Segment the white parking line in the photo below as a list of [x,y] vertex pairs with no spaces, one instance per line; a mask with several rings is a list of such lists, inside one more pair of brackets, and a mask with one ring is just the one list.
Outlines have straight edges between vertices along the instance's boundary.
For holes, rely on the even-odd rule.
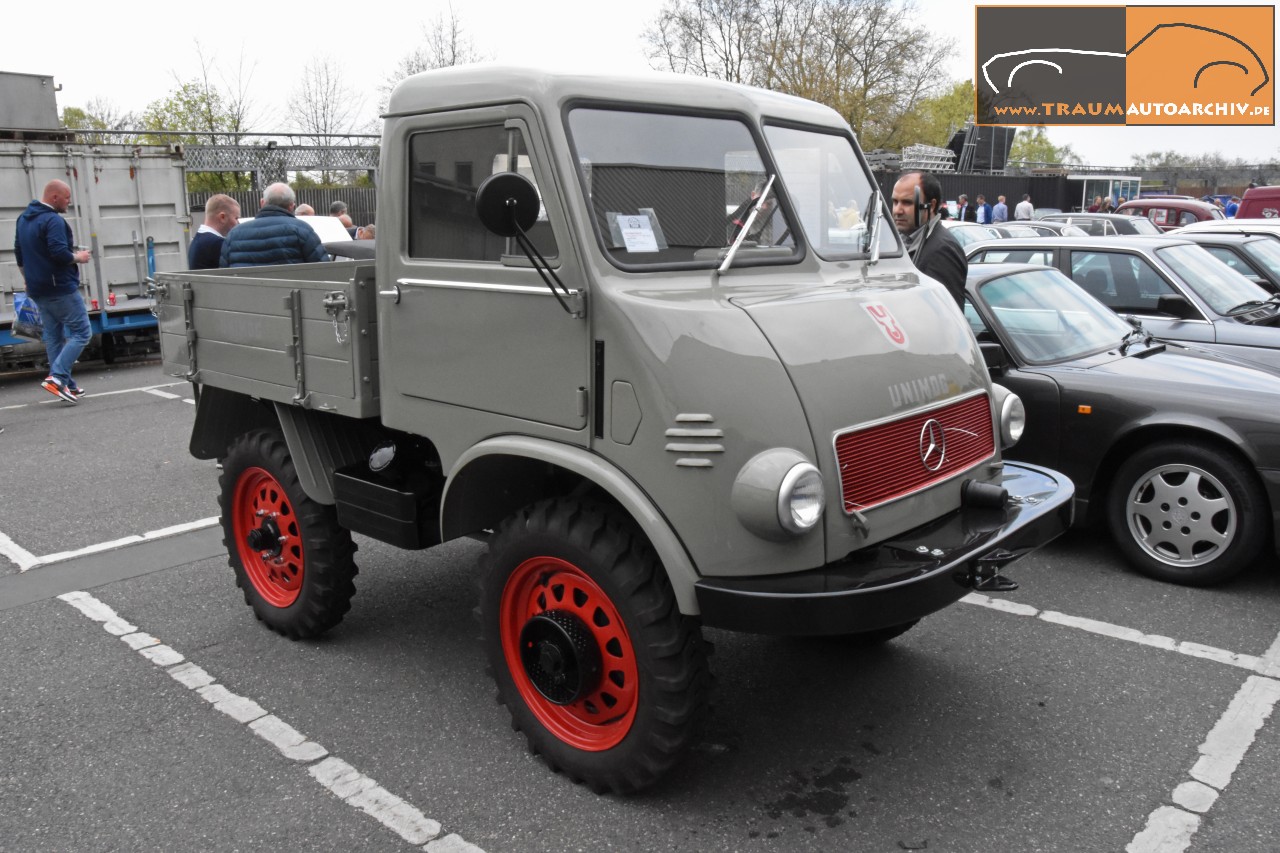
[[94,553],[115,550],[128,545],[164,538],[216,525],[220,522],[220,518],[215,516],[122,538],[96,544],[72,551],[59,552],[39,557],[34,556],[20,547],[4,534],[0,532],[0,554],[17,564],[20,573],[49,564],[61,562]]
[[1161,806],[1152,812],[1146,825],[1125,848],[1126,853],[1182,853],[1188,849],[1201,823],[1201,815],[1209,810],[1227,785],[1280,698],[1280,681],[1250,675],[1199,749],[1201,756],[1189,773],[1193,780],[1180,784],[1171,795],[1175,806]]
[[82,590],[57,596],[93,621],[101,623],[103,628],[213,706],[276,748],[285,758],[308,766],[308,773],[342,801],[368,814],[409,843],[431,853],[485,853],[482,849],[453,834],[440,837],[442,825],[343,761],[252,700],[233,693],[204,670],[170,647],[121,618],[111,607]]
[[[152,393],[167,399],[186,399],[177,395],[157,390],[160,389],[189,384],[186,380],[175,381],[175,382],[86,394],[83,399],[87,400],[102,397],[141,392]],[[0,407],[0,411],[7,411],[20,409],[35,405],[64,402],[56,398],[38,400],[33,403],[23,403]],[[190,400],[186,402],[195,402]]]
[[[1250,675],[1199,748],[1201,756],[1189,772],[1191,779],[1178,785],[1169,797],[1174,805],[1161,805],[1150,814],[1146,825],[1125,848],[1126,853],[1185,853],[1201,823],[1201,815],[1211,808],[1227,785],[1280,698],[1280,681],[1258,675]],[[1151,635],[1109,623],[1071,616],[971,593],[961,601],[1020,616],[1027,616],[1109,637],[1255,671],[1261,675],[1280,676],[1280,635],[1261,657],[1238,654],[1197,643],[1181,642],[1159,635]]]
[[1034,617],[1044,621],[1138,644],[1157,648],[1257,672],[1261,674],[1280,674],[1271,672],[1276,663],[1267,664],[1267,657],[1259,657],[1237,653],[1193,642],[1179,641],[1160,635],[1145,634],[1134,629],[1086,618],[1070,616],[1053,611],[1042,611],[1030,606],[987,597],[973,592],[960,601],[1016,615]]

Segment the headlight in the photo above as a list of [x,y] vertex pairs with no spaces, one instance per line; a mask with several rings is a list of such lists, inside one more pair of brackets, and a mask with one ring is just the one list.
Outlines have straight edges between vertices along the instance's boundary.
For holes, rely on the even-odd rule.
[[1019,396],[998,384],[993,384],[994,399],[998,415],[1002,449],[1007,449],[1015,445],[1021,438],[1025,429],[1026,417],[1025,408]]
[[794,534],[802,534],[813,528],[821,518],[825,503],[824,488],[820,472],[811,464],[805,462],[793,466],[787,473],[779,490],[777,507],[779,521],[784,529]]
[[821,521],[825,506],[825,487],[819,470],[798,451],[788,448],[775,448],[756,455],[744,465],[736,477],[731,494],[731,504],[739,521],[754,534],[770,541],[788,541],[813,529]]

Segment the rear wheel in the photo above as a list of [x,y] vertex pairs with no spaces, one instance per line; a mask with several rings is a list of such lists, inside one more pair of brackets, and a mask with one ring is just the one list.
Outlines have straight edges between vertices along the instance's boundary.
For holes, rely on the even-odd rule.
[[223,461],[220,502],[225,543],[237,583],[258,619],[280,633],[295,639],[317,636],[341,621],[355,592],[353,578],[357,572],[353,557],[356,548],[348,531],[337,524],[335,508],[314,502],[303,492],[282,434],[271,430],[256,430],[238,438]]
[[696,621],[681,614],[661,562],[623,513],[593,504],[566,499],[541,502],[516,514],[500,526],[481,565],[479,614],[484,647],[497,685],[499,701],[508,707],[514,726],[547,765],[598,791],[631,792],[651,785],[679,761],[693,743],[707,707],[710,682],[705,647]]
[[1247,567],[1260,555],[1270,529],[1266,498],[1252,471],[1232,455],[1197,443],[1183,442],[1162,442],[1141,450],[1119,467],[1108,500],[1110,527],[1119,547],[1138,571],[1160,580],[1189,585],[1207,585],[1226,581]]

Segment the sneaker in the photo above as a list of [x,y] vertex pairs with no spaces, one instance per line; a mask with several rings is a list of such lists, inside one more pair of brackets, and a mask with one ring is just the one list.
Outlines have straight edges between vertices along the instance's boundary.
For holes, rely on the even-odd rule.
[[74,395],[78,399],[83,398],[86,394],[85,390],[77,386],[78,387],[69,387],[70,393]]
[[70,403],[77,403],[79,398],[72,392],[68,389],[62,381],[53,376],[47,376],[42,383],[42,387],[50,393]]

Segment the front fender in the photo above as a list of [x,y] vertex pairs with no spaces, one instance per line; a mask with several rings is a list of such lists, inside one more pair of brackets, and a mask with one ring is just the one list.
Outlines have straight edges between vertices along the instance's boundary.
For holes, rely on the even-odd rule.
[[482,441],[461,454],[448,474],[441,502],[440,523],[443,541],[495,526],[500,519],[544,495],[505,487],[509,473],[534,464],[543,470],[548,466],[595,485],[610,495],[634,520],[656,551],[666,570],[682,613],[695,616],[700,613],[694,588],[698,574],[685,547],[663,515],[638,486],[619,469],[603,458],[579,447],[525,436],[499,436]]

